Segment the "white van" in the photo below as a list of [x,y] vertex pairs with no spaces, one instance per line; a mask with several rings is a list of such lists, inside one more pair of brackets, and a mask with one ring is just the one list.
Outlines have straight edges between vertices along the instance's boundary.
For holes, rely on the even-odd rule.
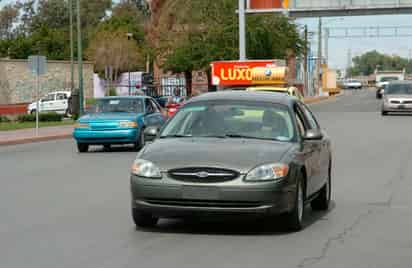
[[[56,112],[56,113],[68,115],[68,105],[69,105],[68,101],[71,95],[71,91],[54,91],[56,92],[51,92],[47,94],[47,95],[40,99],[39,104],[39,112]],[[28,114],[35,114],[36,112],[37,107],[36,102],[32,102],[34,103],[29,104],[27,110]]]

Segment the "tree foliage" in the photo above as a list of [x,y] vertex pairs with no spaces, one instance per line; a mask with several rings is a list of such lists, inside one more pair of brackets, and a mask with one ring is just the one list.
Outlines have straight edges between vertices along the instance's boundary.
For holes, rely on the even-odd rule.
[[399,71],[405,69],[408,73],[412,72],[412,61],[401,57],[397,55],[388,55],[380,53],[375,50],[366,53],[360,56],[353,58],[354,66],[349,69],[349,75],[355,76],[356,75],[368,75],[373,74],[376,69],[388,71],[395,70]]
[[[238,21],[236,13],[237,2],[230,0],[215,1],[211,0],[177,0],[173,1],[158,2],[159,13],[156,24],[152,26],[152,35],[156,37],[158,53],[164,59],[162,63],[163,67],[174,72],[185,72],[198,69],[207,69],[211,61],[220,60],[232,60],[238,58]],[[285,54],[288,50],[299,53],[304,45],[300,38],[295,25],[287,18],[283,16],[248,16],[247,21],[247,52],[248,58],[255,59],[285,58]]]

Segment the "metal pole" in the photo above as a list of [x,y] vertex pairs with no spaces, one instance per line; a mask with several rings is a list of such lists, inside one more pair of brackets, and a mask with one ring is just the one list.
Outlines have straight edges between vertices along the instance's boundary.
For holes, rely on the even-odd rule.
[[71,87],[71,92],[73,92],[74,86],[74,43],[73,24],[73,5],[72,0],[69,0],[69,7],[70,25],[70,52],[71,70],[71,84],[70,89]]
[[127,61],[128,69],[128,93],[130,97],[131,94],[131,83],[130,68],[130,48],[128,48],[128,57]]
[[39,59],[37,59],[36,74],[36,136],[40,135],[39,134],[39,111],[40,107],[39,102],[40,100],[39,95],[40,87],[39,70],[39,63],[40,65]]
[[246,60],[246,36],[245,9],[245,0],[239,0],[239,5],[238,9],[239,17],[239,60]]
[[318,34],[318,50],[317,69],[316,73],[317,77],[316,79],[317,83],[317,94],[320,94],[321,82],[321,71],[322,53],[322,19],[323,18],[319,17]]
[[325,31],[325,63],[328,67],[329,65],[329,61],[328,63],[329,57],[329,37],[330,33],[329,28],[326,28]]
[[79,116],[83,115],[84,109],[84,101],[83,82],[83,68],[82,49],[82,45],[81,24],[80,4],[80,0],[77,0],[77,22],[78,50],[78,62],[79,82]]
[[304,87],[305,93],[307,96],[309,92],[308,87],[308,29],[307,25],[305,25],[304,36],[305,41],[304,56]]

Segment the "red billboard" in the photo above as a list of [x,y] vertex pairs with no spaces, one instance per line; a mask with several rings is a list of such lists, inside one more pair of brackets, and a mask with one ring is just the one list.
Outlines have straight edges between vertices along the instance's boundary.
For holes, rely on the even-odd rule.
[[274,60],[257,60],[255,61],[220,61],[211,63],[212,71],[212,84],[216,86],[247,86],[252,84],[252,69],[256,67],[271,68],[279,66],[278,61]]
[[288,8],[289,6],[289,0],[250,0],[250,8],[253,9],[275,9]]

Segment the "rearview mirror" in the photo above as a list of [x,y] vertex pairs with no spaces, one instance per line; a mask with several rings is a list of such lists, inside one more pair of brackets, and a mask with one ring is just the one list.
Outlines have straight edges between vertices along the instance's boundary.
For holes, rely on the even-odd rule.
[[159,129],[156,127],[152,126],[150,127],[149,127],[144,130],[144,134],[145,140],[150,142],[151,141],[155,140],[159,132]]
[[305,140],[321,140],[323,138],[323,134],[322,134],[321,130],[317,129],[313,129],[306,131],[306,132],[303,138]]

